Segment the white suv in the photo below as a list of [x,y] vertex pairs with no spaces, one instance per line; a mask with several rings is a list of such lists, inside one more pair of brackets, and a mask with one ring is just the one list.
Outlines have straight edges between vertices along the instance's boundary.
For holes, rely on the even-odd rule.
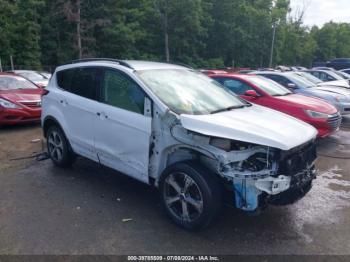
[[213,80],[199,72],[182,66],[171,64],[141,61],[126,61],[107,59],[78,60],[57,68],[51,79],[42,102],[42,125],[47,142],[48,152],[54,164],[63,167],[71,164],[76,154],[100,163],[143,182],[158,187],[165,210],[172,220],[179,225],[188,229],[196,229],[208,225],[220,208],[224,200],[224,195],[229,195],[229,201],[238,208],[250,212],[256,212],[268,204],[289,204],[304,196],[308,191],[315,176],[314,162],[316,158],[315,139],[317,133],[315,129],[307,124],[282,113],[246,102]]

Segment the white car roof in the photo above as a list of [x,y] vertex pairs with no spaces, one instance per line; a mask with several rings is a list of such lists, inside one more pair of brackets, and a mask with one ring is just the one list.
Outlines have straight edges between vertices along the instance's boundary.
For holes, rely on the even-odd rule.
[[186,67],[179,65],[169,63],[153,62],[148,61],[132,60],[122,60],[125,62],[130,65],[133,69],[138,70],[143,70],[162,69],[185,69]]
[[168,63],[155,62],[138,60],[114,60],[116,61],[100,59],[95,59],[93,60],[88,60],[84,61],[84,60],[80,61],[78,60],[68,64],[57,67],[57,71],[59,71],[65,69],[78,67],[85,66],[99,66],[103,65],[104,66],[108,65],[112,67],[116,66],[116,65],[125,67],[125,69],[134,70],[138,71],[141,70],[165,69],[189,69],[184,66]]

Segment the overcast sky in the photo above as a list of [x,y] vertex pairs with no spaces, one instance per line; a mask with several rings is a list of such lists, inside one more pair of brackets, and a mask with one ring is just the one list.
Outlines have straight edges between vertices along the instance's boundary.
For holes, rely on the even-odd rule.
[[295,10],[300,10],[305,4],[307,7],[304,18],[304,24],[311,26],[316,25],[321,26],[325,23],[330,21],[339,22],[346,22],[350,23],[350,0],[291,0],[292,13],[297,11]]

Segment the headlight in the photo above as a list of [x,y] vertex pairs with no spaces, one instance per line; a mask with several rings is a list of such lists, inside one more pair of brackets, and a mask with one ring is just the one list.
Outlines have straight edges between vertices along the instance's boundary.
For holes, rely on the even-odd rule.
[[341,96],[336,96],[335,99],[338,103],[339,102],[343,99]]
[[228,152],[229,151],[231,150],[231,140],[227,139],[217,138],[211,138],[209,144],[213,146]]
[[305,111],[310,117],[315,118],[327,118],[330,116],[327,114],[315,111],[309,110],[305,110]]
[[19,106],[11,102],[4,99],[1,99],[0,97],[0,106],[6,108],[14,109],[15,108],[20,108]]
[[337,95],[335,98],[336,101],[341,102],[349,102],[350,98],[344,95]]

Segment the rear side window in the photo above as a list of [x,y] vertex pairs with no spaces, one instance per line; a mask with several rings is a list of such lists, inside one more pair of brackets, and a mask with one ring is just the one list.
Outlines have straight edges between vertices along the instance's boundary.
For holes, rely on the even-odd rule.
[[115,70],[105,69],[103,75],[103,79],[101,99],[104,103],[120,108],[137,113],[144,114],[144,108],[145,94],[141,88],[134,81],[124,74]]
[[59,87],[67,91],[70,91],[70,87],[71,83],[74,73],[74,69],[67,69],[69,70],[64,70],[57,72],[57,83]]
[[80,96],[90,99],[94,100],[98,100],[98,93],[101,76],[101,71],[99,68],[88,67],[84,68],[77,68],[65,70],[61,71],[57,73],[57,82],[59,87],[67,91]]

